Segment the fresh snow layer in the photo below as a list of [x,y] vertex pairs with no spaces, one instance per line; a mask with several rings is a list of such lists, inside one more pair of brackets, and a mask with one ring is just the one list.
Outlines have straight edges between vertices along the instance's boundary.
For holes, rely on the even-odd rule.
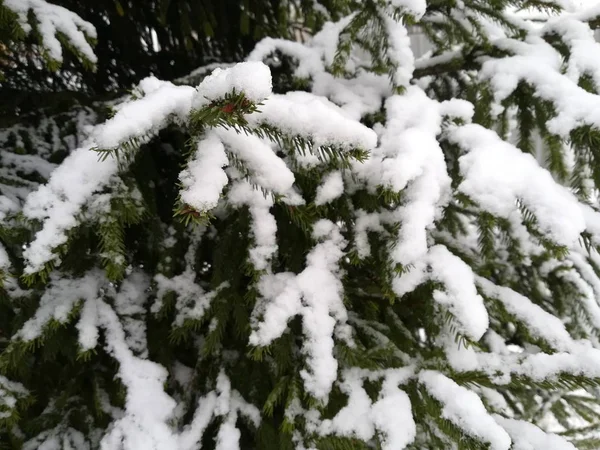
[[57,61],[62,62],[63,58],[62,51],[62,46],[56,34],[61,33],[65,35],[69,43],[88,60],[95,63],[97,58],[85,36],[94,39],[98,36],[93,25],[71,11],[63,7],[49,3],[44,0],[4,0],[2,5],[17,13],[20,25],[27,34],[31,31],[31,26],[28,21],[28,12],[32,11],[37,22],[37,28],[40,33],[44,47],[48,50],[50,57]]
[[550,173],[539,166],[534,158],[501,139],[497,134],[478,125],[472,124],[456,128],[450,135],[450,139],[465,149],[465,154],[459,158],[460,169],[464,179],[457,189],[478,203],[481,207],[497,216],[508,218],[518,209],[517,201],[521,201],[536,216],[539,229],[555,242],[568,246],[577,243],[581,234],[586,228],[586,220],[577,199],[565,188],[554,181]]
[[511,446],[511,439],[509,435],[487,412],[479,397],[473,392],[459,385],[439,372],[433,371],[424,371],[419,374],[419,382],[424,385],[431,396],[441,403],[442,407],[441,417],[448,420],[474,438],[489,444],[491,450],[508,450]]

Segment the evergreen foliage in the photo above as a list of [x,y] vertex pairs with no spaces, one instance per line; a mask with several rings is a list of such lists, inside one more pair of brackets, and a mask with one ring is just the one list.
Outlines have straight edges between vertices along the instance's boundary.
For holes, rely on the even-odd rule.
[[[307,25],[317,25],[323,22],[325,12],[334,10],[334,1],[325,1],[317,12],[308,0],[251,0],[97,0],[93,2],[82,0],[55,0],[50,7],[45,0],[3,0],[0,4],[0,72],[4,74],[0,82],[0,95],[3,99],[0,115],[35,111],[41,108],[80,104],[90,107],[98,99],[114,99],[132,88],[142,79],[150,75],[169,80],[188,75],[198,67],[213,63],[235,62],[244,58],[252,49],[257,41],[266,36],[291,38]],[[72,45],[59,27],[55,36],[66,47],[58,59],[48,52],[47,39],[41,32],[44,18],[52,19],[61,7],[73,12],[85,20],[78,25],[88,41],[94,44],[94,53],[91,59],[79,51],[80,47]],[[21,19],[10,6],[21,12],[29,10]]]
[[[41,113],[0,130],[0,449],[192,450],[197,449],[549,449],[598,448],[600,432],[600,220],[597,192],[600,187],[600,58],[592,30],[600,23],[600,8],[577,9],[549,0],[339,0],[277,3],[295,11],[311,35],[305,42],[269,36],[259,42],[241,64],[204,67],[175,83],[147,76],[125,97],[90,108],[79,106],[59,115]],[[424,32],[434,49],[415,61],[407,27]],[[1,23],[18,23],[13,2],[0,5]],[[23,39],[23,21],[11,26],[11,39]],[[73,51],[81,33],[58,39]],[[60,16],[76,27],[81,18]]]

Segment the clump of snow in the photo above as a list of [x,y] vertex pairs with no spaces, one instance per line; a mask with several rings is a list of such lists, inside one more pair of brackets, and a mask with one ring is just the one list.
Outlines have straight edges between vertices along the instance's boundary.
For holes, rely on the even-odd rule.
[[178,438],[167,422],[172,416],[176,405],[175,401],[164,392],[163,386],[166,381],[168,374],[165,368],[154,362],[136,357],[128,346],[123,328],[116,313],[107,303],[99,299],[97,303],[98,323],[105,331],[106,349],[118,362],[118,376],[127,389],[124,415],[112,422],[107,432],[102,439],[101,448],[113,449],[118,448],[125,450],[161,450],[167,448],[177,448]]
[[212,101],[217,100],[221,98],[235,90],[238,93],[243,93],[248,100],[254,103],[259,103],[271,94],[272,88],[272,83],[270,69],[264,63],[257,61],[247,61],[226,69],[216,68],[208,77],[204,78],[198,87],[193,102],[193,106],[196,110],[207,105]]
[[145,94],[142,98],[123,104],[112,118],[95,128],[92,138],[99,149],[112,149],[133,138],[145,137],[149,134],[161,129],[174,117],[185,123],[192,107],[192,101],[196,93],[195,89],[189,86],[178,86],[153,78],[142,80],[140,87]]
[[79,342],[81,349],[85,351],[90,350],[96,347],[98,343],[99,334],[98,325],[98,313],[97,296],[95,296],[86,299],[81,310],[80,317],[76,327],[79,332]]
[[208,133],[203,139],[198,142],[196,151],[185,169],[180,173],[179,177],[182,187],[180,191],[180,197],[183,202],[199,211],[207,211],[216,207],[224,187],[228,184],[228,179],[223,167],[227,166],[229,162],[222,141],[213,133]]
[[[184,125],[193,106],[198,98],[216,99],[235,89],[243,89],[251,101],[260,101],[271,93],[271,81],[269,69],[263,63],[249,62],[236,65],[229,69],[215,71],[213,78],[208,79],[196,89],[188,86],[176,86],[171,83],[148,77],[140,82],[138,89],[142,96],[134,100],[128,99],[117,107],[117,112],[111,119],[93,128],[90,138],[82,147],[76,150],[53,172],[48,183],[29,195],[23,208],[25,218],[42,220],[42,229],[24,252],[27,264],[24,273],[31,274],[40,271],[45,264],[56,259],[54,249],[67,242],[67,233],[79,224],[78,216],[84,207],[91,203],[95,195],[111,184],[119,169],[117,159],[110,157],[98,162],[98,155],[92,148],[113,149],[132,139],[145,140],[173,120]],[[246,162],[264,188],[290,195],[289,189],[293,183],[293,176],[282,161],[276,157],[270,147],[254,136],[239,136],[234,132],[220,131],[218,138],[224,140],[233,152]],[[182,174],[183,189],[182,196],[197,207],[214,207],[220,193],[226,182],[222,173],[216,172],[211,181],[212,191],[204,190],[206,179],[198,173],[210,161],[192,159],[190,165]],[[211,153],[212,165],[226,165],[225,156]],[[200,145],[218,145],[214,135],[207,135]],[[202,153],[199,149],[195,156],[199,158]],[[269,170],[274,166],[279,173]]]
[[316,193],[315,202],[316,205],[323,205],[332,201],[339,197],[343,194],[344,188],[342,173],[341,171],[333,171],[325,176],[322,184],[318,186]]
[[[331,419],[322,420],[319,426],[319,434],[324,436],[332,434],[349,437],[355,437],[367,442],[374,437],[376,430],[382,434],[382,450],[402,449],[414,441],[416,434],[416,426],[413,419],[410,401],[406,393],[398,388],[399,384],[407,378],[407,369],[395,369],[379,373],[353,368],[344,371],[339,386],[341,391],[348,395],[348,403]],[[377,400],[373,402],[365,390],[363,384],[365,380],[372,380],[383,378],[382,388]]]
[[5,248],[4,245],[0,244],[0,271],[4,270],[10,267],[10,260]]
[[404,95],[391,97],[386,101],[387,123],[381,134],[380,143],[364,165],[355,164],[354,169],[366,182],[371,189],[381,185],[397,192],[404,190],[404,201],[396,209],[393,221],[402,223],[397,242],[392,252],[392,257],[398,264],[409,265],[427,252],[427,231],[441,212],[441,208],[448,200],[451,179],[447,173],[444,155],[435,136],[441,132],[442,115],[439,104],[426,96],[423,91],[415,87],[409,87]]
[[509,435],[487,412],[479,397],[473,392],[459,385],[439,372],[430,370],[420,372],[418,379],[420,383],[424,385],[431,396],[441,403],[442,408],[441,417],[448,420],[472,437],[489,444],[491,450],[508,450],[511,446],[511,439]]
[[269,191],[281,194],[287,193],[291,188],[294,182],[294,176],[283,160],[276,155],[269,141],[264,140],[252,135],[246,135],[231,129],[215,129],[214,131],[228,149],[243,162],[245,167],[250,171],[253,180],[263,188]]
[[[17,333],[14,337],[26,341],[31,341],[41,336],[46,325],[51,321],[55,321],[59,323],[66,323],[72,310],[79,301],[86,303],[95,301],[98,297],[100,287],[104,280],[102,273],[97,270],[93,270],[81,278],[72,278],[59,277],[57,273],[51,277],[51,281],[40,300],[40,304],[33,317],[28,320]],[[84,319],[84,324],[79,328],[83,333],[83,348],[90,348],[85,344],[94,338],[88,337]]]
[[268,269],[271,260],[278,248],[276,239],[277,225],[274,216],[270,213],[270,209],[273,205],[273,200],[263,195],[260,191],[256,190],[247,182],[242,181],[233,184],[228,195],[228,200],[231,204],[236,206],[247,205],[252,219],[251,232],[254,239],[254,245],[249,251],[249,258],[256,270],[260,271]]
[[426,256],[414,264],[414,268],[408,272],[396,278],[393,285],[395,293],[399,296],[412,291],[417,286],[427,280],[434,280],[443,283],[445,289],[434,291],[433,297],[436,302],[445,307],[453,314],[461,331],[476,342],[483,336],[489,325],[489,317],[482,298],[476,291],[474,274],[468,265],[442,245],[437,245],[430,248]]
[[408,86],[412,78],[414,69],[414,56],[411,47],[411,42],[406,27],[401,23],[386,15],[384,19],[388,37],[388,42],[389,48],[387,54],[391,62],[396,66],[396,70],[393,76],[393,83],[397,86]]
[[316,148],[329,145],[338,146],[346,149],[357,148],[369,150],[376,146],[377,139],[376,135],[372,130],[348,117],[341,108],[324,98],[305,92],[289,92],[284,95],[275,94],[268,98],[258,112],[249,115],[247,119],[252,126],[258,126],[263,123],[274,126],[290,135],[298,135],[310,138]]
[[356,211],[355,225],[354,230],[355,233],[354,240],[355,247],[357,254],[360,258],[365,258],[371,255],[371,249],[368,238],[368,232],[383,232],[384,230],[382,223],[382,216],[377,213],[368,213],[361,209]]
[[76,217],[84,206],[94,194],[110,183],[112,177],[117,173],[118,167],[116,160],[110,158],[103,161],[98,161],[98,155],[90,150],[91,145],[73,151],[53,173],[48,183],[29,195],[23,208],[25,218],[43,220],[43,226],[24,252],[24,257],[27,262],[25,273],[34,273],[42,269],[45,263],[54,259],[53,250],[67,241],[66,233],[79,224]]
[[359,58],[351,58],[347,61],[346,70],[355,74],[352,78],[335,77],[327,70],[333,62],[337,51],[337,45],[341,33],[355,15],[351,14],[334,23],[328,21],[319,32],[306,44],[278,39],[266,38],[259,42],[247,58],[252,61],[260,61],[267,60],[273,53],[280,52],[292,58],[297,64],[293,75],[302,79],[312,79],[312,94],[326,97],[341,107],[348,117],[359,121],[365,114],[377,112],[380,108],[382,100],[392,94],[392,87],[389,82],[389,77],[384,74],[375,74],[371,72],[359,70],[360,63]]
[[267,37],[260,41],[254,48],[248,57],[248,61],[262,61],[267,59],[267,57],[276,51],[279,50],[292,57],[298,61],[299,65],[296,69],[295,74],[301,78],[306,78],[313,74],[320,72],[323,68],[320,54],[309,47],[301,43],[286,40]]
[[529,332],[542,338],[557,350],[562,351],[569,351],[573,346],[573,341],[561,320],[530,301],[529,299],[509,288],[495,285],[490,281],[482,277],[476,277],[477,284],[487,296],[495,298],[501,302],[509,313],[512,314],[525,323]]
[[560,450],[576,450],[575,446],[562,437],[552,433],[548,433],[533,424],[525,421],[506,418],[496,414],[493,416],[494,420],[508,432],[513,442],[512,449],[517,450],[545,449]]
[[555,381],[563,374],[567,374],[595,378],[600,376],[600,350],[591,347],[590,342],[580,341],[572,341],[568,352],[559,352],[551,354],[542,352],[532,353],[514,353],[505,348],[503,339],[489,330],[488,335],[497,337],[493,343],[492,352],[488,353],[478,351],[472,348],[460,348],[451,342],[447,342],[445,350],[448,361],[453,369],[460,372],[477,371],[483,372],[498,385],[505,385],[511,382],[513,376],[523,376],[536,381]]
[[417,18],[419,18],[425,14],[426,10],[427,4],[425,0],[390,0],[390,4],[396,8],[400,8],[406,10]]
[[90,438],[85,436],[82,432],[71,427],[63,420],[59,425],[48,430],[43,431],[33,438],[25,442],[22,447],[23,450],[50,450],[67,448],[69,449],[86,450],[90,450]]
[[97,37],[95,27],[73,12],[61,6],[49,3],[44,0],[4,0],[3,5],[18,14],[20,25],[27,34],[31,31],[31,26],[28,21],[28,12],[32,11],[37,22],[37,26],[42,38],[43,45],[48,51],[52,59],[62,62],[62,46],[57,36],[58,32],[64,34],[70,44],[88,60],[95,63],[97,58],[85,36],[93,39]]
[[119,289],[115,296],[114,303],[115,310],[119,317],[126,335],[126,342],[128,347],[138,356],[142,358],[148,358],[148,353],[146,335],[146,310],[145,305],[148,295],[148,291],[150,287],[150,280],[148,276],[140,271],[134,271],[120,284]]
[[[533,86],[538,96],[553,103],[558,114],[546,123],[549,131],[566,138],[572,130],[583,125],[598,127],[600,123],[600,100],[597,95],[585,91],[571,77],[581,70],[592,67],[595,72],[597,65],[593,63],[569,63],[569,77],[562,73],[562,55],[539,35],[531,35],[524,41],[509,39],[499,40],[494,43],[499,48],[510,52],[514,55],[497,59],[491,58],[484,62],[479,73],[482,79],[489,80],[495,99],[498,104],[508,97],[517,87],[520,81],[524,81]],[[568,32],[573,31],[573,27],[566,31],[569,22],[550,22],[548,31],[557,31],[565,37],[569,38]],[[590,43],[588,35],[587,43],[578,42],[572,46],[572,50],[579,51],[583,49],[597,49],[599,44]],[[582,35],[577,33],[578,38]]]
[[459,160],[461,173],[464,178],[458,189],[475,201],[486,210],[498,216],[507,218],[518,209],[516,201],[522,201],[526,207],[530,209],[537,219],[537,225],[540,230],[557,243],[570,246],[577,242],[581,234],[586,228],[586,222],[577,199],[565,188],[555,182],[549,172],[541,168],[532,156],[523,152],[501,139],[497,134],[478,125],[472,124],[456,128],[450,134],[450,139],[462,147],[466,152]]
[[390,376],[386,377],[382,385],[382,390],[378,400],[373,404],[372,415],[375,426],[383,435],[382,440],[382,450],[403,449],[413,442],[417,434],[416,425],[412,413],[412,409],[408,395],[403,391],[398,388],[399,380],[397,374],[393,372]]
[[6,414],[8,414],[7,410],[10,410],[16,407],[19,399],[28,395],[29,391],[20,383],[14,382],[1,375],[0,376],[0,419],[4,418]]
[[154,278],[157,288],[157,300],[152,306],[152,313],[158,313],[162,305],[162,298],[169,292],[174,292],[177,296],[177,301],[176,308],[178,312],[174,320],[173,326],[180,327],[184,324],[186,319],[197,320],[201,320],[210,306],[212,301],[218,292],[214,291],[207,292],[194,281],[196,276],[195,272],[189,265],[184,272],[171,278],[168,278],[162,274],[156,274]]
[[259,426],[261,421],[260,411],[253,405],[245,401],[238,391],[232,389],[231,382],[222,369],[217,378],[215,389],[199,399],[197,408],[192,421],[178,437],[179,446],[174,448],[185,450],[192,450],[197,449],[205,429],[213,418],[221,418],[221,423],[216,438],[216,450],[239,450],[241,433],[236,424],[239,417],[243,418],[255,428]]
[[313,230],[313,238],[320,241],[306,257],[307,263],[306,267],[300,274],[282,273],[262,277],[258,286],[262,299],[258,302],[254,315],[253,331],[250,337],[250,345],[268,345],[285,331],[288,322],[294,315],[301,315],[305,337],[303,350],[307,357],[308,369],[301,372],[307,391],[316,397],[323,399],[327,397],[337,376],[337,361],[333,354],[334,340],[334,331],[341,339],[350,339],[350,330],[347,325],[347,314],[344,304],[338,262],[343,255],[343,249],[346,243],[336,225],[329,221],[323,219],[315,223]]

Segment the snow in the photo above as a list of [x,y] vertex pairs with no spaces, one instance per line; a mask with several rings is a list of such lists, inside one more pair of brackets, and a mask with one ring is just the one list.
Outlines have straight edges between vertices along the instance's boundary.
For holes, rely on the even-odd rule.
[[[79,224],[77,217],[86,206],[92,202],[95,195],[112,183],[119,169],[117,158],[110,157],[98,162],[98,154],[91,149],[113,149],[133,139],[144,141],[171,122],[185,124],[193,104],[200,105],[207,99],[216,99],[235,88],[243,90],[251,101],[259,101],[271,93],[271,81],[269,69],[261,62],[245,62],[225,70],[217,70],[200,84],[197,90],[188,86],[179,86],[151,77],[142,80],[138,87],[139,98],[125,100],[116,107],[117,112],[111,119],[93,128],[90,138],[82,147],[72,152],[62,164],[53,172],[48,183],[29,195],[23,208],[25,218],[42,220],[43,226],[24,253],[27,264],[25,271],[30,274],[40,271],[47,263],[56,259],[54,249],[67,242],[67,233]],[[267,146],[252,136],[235,136],[234,132],[223,132],[218,136],[231,145],[231,149],[252,164],[258,178],[266,184],[266,188],[284,189],[281,183],[291,186],[293,177],[283,162],[273,155],[270,159],[261,153]],[[199,192],[202,186],[192,187],[197,180],[192,172],[201,163],[192,161],[191,166],[183,172],[184,195],[201,205],[208,201],[207,206],[214,205],[216,193]],[[276,165],[282,172],[276,180],[260,165],[265,162]],[[224,182],[223,176],[216,174],[216,187]],[[209,135],[210,142],[216,142]],[[219,161],[225,161],[222,155]]]
[[312,91],[314,94],[326,97],[336,104],[340,106],[347,116],[355,120],[359,120],[367,114],[376,113],[379,109],[384,98],[390,96],[392,92],[389,81],[389,77],[368,72],[364,72],[351,79],[340,78],[336,78],[327,72],[318,72],[314,77]]
[[445,307],[452,313],[460,331],[477,342],[488,328],[489,322],[488,314],[481,296],[476,292],[474,274],[468,265],[442,245],[437,245],[430,248],[426,256],[414,264],[412,269],[394,280],[393,287],[396,294],[400,297],[413,290],[417,286],[427,280],[434,280],[443,283],[445,290],[435,290],[433,296],[434,300]]
[[590,28],[588,24],[578,20],[572,19],[567,16],[551,19],[544,25],[543,32],[560,36],[569,48],[570,54],[565,75],[576,84],[582,75],[590,75],[597,87],[600,85],[600,64],[594,59],[588,58],[588,54],[597,52],[600,48],[600,46],[594,38],[594,33]]
[[397,8],[401,8],[406,10],[417,18],[419,18],[425,14],[427,5],[425,0],[390,0],[391,5]]
[[[302,370],[300,374],[304,381],[305,389],[317,398],[326,399],[337,376],[338,363],[333,354],[334,342],[333,338],[334,332],[343,339],[350,339],[347,323],[347,313],[344,305],[338,262],[343,255],[342,250],[346,244],[337,226],[328,220],[323,219],[315,223],[313,230],[313,238],[320,241],[306,256],[307,266],[300,274],[282,273],[261,277],[258,287],[263,300],[258,301],[254,316],[253,330],[249,341],[251,345],[267,345],[284,332],[290,319],[297,314],[302,316],[303,331],[306,336],[303,346],[303,351],[306,355],[308,368]],[[263,320],[256,320],[257,316],[263,316]]]
[[223,417],[216,439],[216,450],[240,450],[240,445],[239,441],[241,434],[235,425],[239,415],[255,428],[259,426],[261,421],[260,412],[255,406],[247,403],[237,391],[232,389],[230,380],[222,369],[217,378],[216,389],[211,391],[206,395],[200,398],[192,421],[179,436],[179,450],[192,450],[197,448],[204,431],[213,417]]
[[197,94],[195,89],[189,86],[176,86],[169,82],[161,81],[152,77],[141,81],[140,88],[145,95],[141,98],[124,104],[120,107],[114,116],[103,124],[97,126],[92,135],[97,147],[101,149],[113,149],[118,147],[123,143],[133,138],[143,137],[163,128],[173,116],[181,121],[185,121],[192,107],[193,98]]
[[276,127],[290,136],[297,135],[311,139],[314,147],[327,146],[338,146],[346,150],[356,148],[368,150],[374,148],[377,142],[376,134],[370,129],[350,118],[345,114],[344,110],[326,99],[309,93],[297,91],[282,95],[276,94],[270,96],[260,108],[260,112],[255,112],[247,117],[250,124],[256,127],[265,123]]
[[362,385],[363,381],[358,370],[346,370],[343,376],[343,380],[340,384],[340,390],[349,396],[347,405],[338,412],[333,419],[325,420],[321,423],[321,434],[326,435],[334,432],[338,435],[351,437],[353,436],[365,441],[372,439],[375,433],[375,426],[371,417],[372,411],[372,402]]
[[460,386],[453,381],[437,371],[428,370],[419,373],[419,383],[423,384],[431,396],[441,403],[442,408],[441,417],[448,420],[472,437],[489,444],[491,450],[508,450],[511,446],[511,438],[507,433],[488,413],[477,395],[464,387]]
[[61,6],[49,3],[44,0],[4,0],[3,5],[18,14],[20,25],[27,34],[31,31],[31,26],[28,22],[27,13],[32,10],[37,22],[37,26],[42,38],[43,45],[48,51],[51,58],[59,62],[63,62],[62,47],[56,33],[64,34],[70,45],[90,61],[94,63],[98,60],[85,36],[95,39],[97,35],[94,26],[71,11]]
[[424,55],[415,61],[415,69],[424,69],[433,67],[439,65],[446,64],[462,56],[461,52],[457,50],[453,50],[451,51],[447,51],[436,56],[432,56],[428,53]]
[[393,78],[393,82],[395,86],[408,86],[412,77],[414,69],[414,56],[411,47],[411,42],[406,28],[403,24],[386,15],[385,18],[385,25],[388,36],[388,56],[390,60],[396,68]]
[[533,450],[537,449],[560,450],[576,450],[576,447],[565,439],[555,434],[545,432],[531,423],[520,420],[505,418],[498,415],[494,415],[494,420],[500,425],[509,433],[513,443],[512,449],[517,450]]
[[490,281],[482,277],[476,277],[477,285],[481,287],[484,294],[501,302],[508,312],[520,320],[526,325],[528,330],[533,335],[542,338],[555,349],[559,351],[569,351],[573,346],[573,342],[570,336],[561,320],[530,301],[529,299],[509,288],[495,285]]
[[268,37],[260,41],[249,55],[247,59],[250,61],[263,61],[272,53],[278,49],[298,60],[299,65],[296,69],[295,74],[301,78],[307,78],[312,74],[320,71],[322,67],[322,63],[320,59],[320,55],[304,45],[298,42],[289,41],[282,39],[276,39]]
[[484,209],[497,216],[508,218],[517,208],[517,201],[521,201],[536,216],[538,229],[555,242],[568,246],[575,244],[586,227],[586,221],[576,198],[565,188],[555,182],[549,172],[541,168],[534,158],[501,139],[497,134],[478,125],[472,124],[457,128],[449,134],[450,139],[464,149],[466,153],[459,158],[460,170],[464,178],[458,189],[480,205]]
[[442,114],[437,103],[427,98],[423,91],[415,87],[409,87],[404,95],[391,97],[386,102],[385,106],[388,117],[386,127],[382,130],[379,145],[365,164],[355,164],[354,169],[372,189],[380,185],[397,192],[405,190],[405,201],[397,208],[394,221],[402,223],[392,258],[398,263],[405,265],[411,264],[427,252],[427,230],[439,216],[442,206],[447,202],[451,180],[447,173],[444,155],[436,139],[436,135],[441,131]]
[[43,220],[43,226],[24,252],[24,256],[27,262],[26,273],[34,273],[42,269],[47,262],[54,259],[53,250],[67,241],[67,232],[79,224],[76,217],[92,196],[110,183],[112,178],[117,172],[118,168],[116,160],[110,158],[103,161],[98,161],[98,155],[90,150],[91,144],[74,151],[65,160],[53,173],[48,183],[29,195],[23,208],[25,218]]
[[114,305],[116,313],[119,315],[123,328],[126,334],[126,344],[136,355],[142,358],[148,358],[148,353],[146,335],[147,328],[146,323],[146,310],[145,305],[147,301],[148,293],[150,286],[150,279],[147,275],[139,271],[134,271],[123,280],[115,296]]
[[111,307],[102,300],[97,300],[99,326],[105,329],[106,343],[106,349],[118,362],[118,376],[127,389],[125,411],[125,415],[111,423],[108,431],[102,439],[100,449],[105,450],[119,449],[126,450],[156,450],[168,448],[177,448],[178,440],[167,422],[171,417],[176,406],[175,401],[164,392],[163,386],[166,381],[168,374],[165,368],[154,362],[136,357],[126,344],[126,337],[117,315]]
[[356,211],[354,233],[355,231],[354,242],[355,248],[358,256],[363,259],[371,255],[371,248],[368,239],[368,232],[376,231],[380,233],[384,231],[381,221],[381,215],[376,213],[368,213],[361,209]]
[[278,248],[276,238],[277,226],[274,216],[270,213],[270,209],[273,204],[272,199],[266,197],[259,191],[254,189],[246,182],[243,181],[233,184],[227,198],[230,204],[237,206],[248,205],[252,220],[251,233],[255,244],[249,251],[249,258],[256,270],[261,271],[268,269],[271,260]]
[[590,342],[580,341],[572,341],[568,352],[558,352],[550,354],[541,352],[533,353],[514,353],[504,347],[504,339],[492,333],[488,332],[497,338],[491,352],[487,353],[464,347],[459,348],[454,343],[447,343],[445,351],[448,361],[453,369],[459,372],[480,371],[486,374],[497,385],[508,385],[514,377],[526,377],[535,381],[556,381],[562,373],[593,378],[600,376],[600,350],[591,347]]
[[[337,51],[337,44],[342,39],[347,26],[349,26],[358,13],[353,12],[335,22],[327,21],[319,31],[312,39],[308,46],[317,50],[318,59],[325,63],[326,66],[331,66],[334,62]],[[345,69],[349,69],[356,61],[348,61]],[[318,70],[322,70],[324,64],[320,63],[317,65]]]
[[[553,103],[558,114],[547,122],[548,131],[567,138],[571,130],[583,125],[589,125],[597,127],[600,123],[600,100],[597,95],[589,93],[579,86],[569,76],[565,76],[561,73],[562,65],[562,56],[539,36],[530,36],[526,41],[519,41],[507,39],[494,43],[501,49],[513,52],[514,56],[497,59],[489,59],[485,61],[479,74],[482,79],[489,80],[494,93],[495,100],[499,103],[510,95],[516,88],[520,81],[525,81],[535,87],[538,96]],[[592,48],[597,49],[599,44],[585,44],[578,43],[575,47],[576,51]],[[570,64],[571,76],[583,66]],[[587,63],[585,68],[594,63]],[[551,25],[557,29],[556,24]],[[597,64],[592,67],[597,68]]]
[[45,431],[39,434],[34,438],[24,443],[22,448],[25,450],[54,450],[65,449],[90,450],[89,439],[80,431],[68,426],[64,422],[50,430]]
[[10,267],[10,260],[5,248],[1,243],[0,246],[0,271],[4,270]]
[[[27,341],[31,341],[41,336],[44,329],[50,321],[55,321],[63,324],[68,321],[69,315],[74,307],[80,300],[93,302],[97,298],[99,289],[103,279],[102,275],[100,271],[93,270],[85,275],[81,279],[59,278],[57,273],[51,277],[50,283],[40,300],[40,305],[33,317],[28,320],[17,333],[14,337]],[[89,338],[83,337],[84,342],[89,342]]]
[[83,351],[94,349],[98,343],[99,332],[98,327],[98,310],[97,299],[93,297],[87,299],[84,303],[80,314],[80,318],[76,326],[79,332],[79,343]]
[[342,173],[341,171],[333,171],[325,176],[322,183],[318,186],[314,203],[317,205],[324,205],[340,197],[344,191],[344,187]]
[[199,84],[193,103],[193,108],[199,109],[207,105],[212,101],[223,98],[225,95],[234,91],[238,93],[243,93],[248,100],[254,103],[259,103],[271,94],[272,84],[270,69],[263,63],[259,61],[247,61],[226,69],[217,68]]
[[[597,296],[594,291],[592,286],[587,283],[579,272],[572,270],[562,270],[557,273],[558,277],[571,284],[579,291],[581,295],[580,299],[581,305],[586,311],[590,321],[596,327],[600,326],[600,306],[597,300]],[[584,274],[586,272],[586,268],[578,263],[576,256],[571,255],[571,259],[575,262],[575,266],[579,266],[580,271],[582,268]]]
[[294,176],[283,160],[276,155],[269,141],[263,140],[255,136],[242,134],[230,129],[218,129],[214,131],[229,151],[239,158],[239,159],[250,172],[253,180],[266,190],[281,194],[287,193],[291,188],[294,182]]
[[[355,437],[367,442],[374,437],[376,431],[381,433],[382,450],[403,449],[415,440],[416,432],[416,427],[413,419],[410,401],[406,393],[398,388],[398,384],[405,382],[408,378],[410,371],[403,369],[390,370],[382,373],[374,372],[354,368],[343,371],[342,381],[339,385],[341,391],[348,395],[348,403],[331,419],[322,420],[319,427],[319,434],[323,436],[334,434],[340,436]],[[373,403],[363,386],[365,380],[379,379],[383,380],[381,392],[378,399]]]
[[177,296],[177,303],[176,307],[178,312],[174,320],[173,325],[180,328],[188,320],[199,320],[203,318],[211,303],[218,291],[207,292],[195,282],[195,273],[189,265],[184,272],[171,278],[159,273],[155,275],[154,280],[157,286],[157,300],[152,307],[152,312],[157,314],[162,306],[162,300],[167,292],[174,292]]
[[213,413],[216,407],[217,399],[217,395],[214,391],[210,391],[207,395],[200,397],[198,401],[198,408],[196,409],[191,423],[186,426],[178,438],[179,448],[182,450],[193,450],[197,449],[204,432],[213,417]]
[[[354,15],[352,14],[335,23],[328,22],[306,45],[299,43],[280,39],[266,38],[259,42],[247,58],[252,61],[261,61],[278,51],[294,59],[298,63],[293,75],[302,79],[312,79],[313,84],[312,89],[313,94],[326,97],[341,107],[348,117],[358,121],[365,114],[377,112],[384,98],[392,94],[392,90],[388,76],[365,71],[358,71],[353,78],[336,78],[329,73],[326,68],[332,64],[337,50],[336,45],[341,31],[350,22]],[[352,70],[356,69],[352,59],[347,64],[347,69]]]
[[29,391],[21,384],[10,380],[4,376],[0,375],[0,420],[6,417],[10,414],[10,410],[16,407],[18,400],[29,395]]
[[229,162],[222,142],[217,135],[211,132],[198,142],[196,151],[185,169],[180,173],[179,178],[182,186],[180,193],[181,201],[199,211],[207,211],[216,207],[222,192],[228,181],[227,175],[223,169]]
[[412,413],[412,408],[408,395],[397,387],[399,379],[395,376],[392,376],[384,380],[380,397],[374,404],[372,410],[373,420],[377,429],[383,434],[382,441],[382,450],[386,450],[401,449],[405,448],[414,441],[417,432],[416,427]]

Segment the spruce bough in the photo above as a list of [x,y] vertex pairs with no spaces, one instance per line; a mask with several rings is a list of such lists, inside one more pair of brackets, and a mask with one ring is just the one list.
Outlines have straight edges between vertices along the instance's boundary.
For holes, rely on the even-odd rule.
[[[565,449],[598,447],[600,363],[600,214],[598,210],[600,118],[599,44],[592,38],[600,8],[576,9],[550,1],[478,1],[370,0],[337,2],[339,21],[330,20],[305,43],[270,38],[262,40],[244,62],[212,71],[195,87],[148,78],[115,105],[105,121],[88,109],[2,130],[0,261],[2,288],[0,299],[0,441],[7,448],[135,450],[249,449]],[[434,49],[415,60],[407,29],[420,28]],[[58,150],[69,155],[57,165]]]

